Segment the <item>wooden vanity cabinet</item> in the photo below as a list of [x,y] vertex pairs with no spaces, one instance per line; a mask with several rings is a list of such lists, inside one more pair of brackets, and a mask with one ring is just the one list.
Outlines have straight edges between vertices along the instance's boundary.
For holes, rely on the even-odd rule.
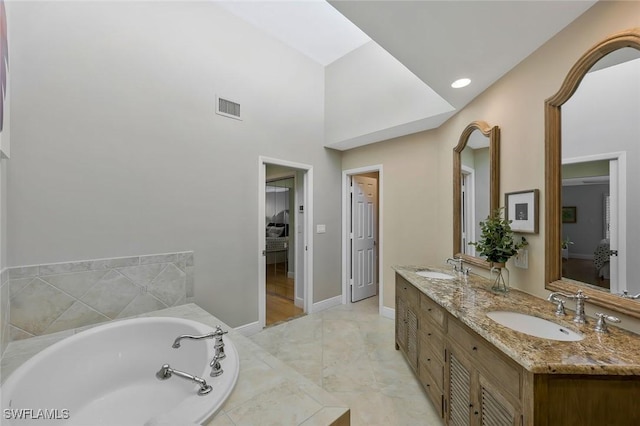
[[444,336],[445,312],[439,305],[423,294],[415,287],[399,276],[396,281],[396,349],[400,349],[404,354],[407,360],[441,417],[444,417],[444,403],[445,351]]
[[396,348],[402,351],[435,407],[447,425],[464,426],[519,426],[598,425],[617,426],[640,425],[640,375],[547,374],[530,372],[460,321],[400,275],[396,275]]
[[519,400],[522,387],[522,368],[498,351],[448,313],[439,305],[403,278],[397,275],[396,282],[396,348],[401,350],[440,415],[448,425],[522,425],[522,412]]
[[400,349],[404,354],[415,373],[418,373],[418,320],[419,298],[420,292],[412,285],[403,279],[396,280],[396,319],[395,323],[396,333],[396,349]]

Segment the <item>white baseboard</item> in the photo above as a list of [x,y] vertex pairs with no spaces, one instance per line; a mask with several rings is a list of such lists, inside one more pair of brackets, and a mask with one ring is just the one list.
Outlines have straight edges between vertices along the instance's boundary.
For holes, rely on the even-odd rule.
[[251,323],[237,327],[235,329],[236,331],[245,336],[248,337],[257,333],[261,331],[262,329],[258,320],[255,322]]
[[294,305],[299,308],[302,309],[304,309],[304,299],[299,297],[296,297],[294,301]]
[[314,303],[312,306],[312,313],[319,312],[342,304],[342,295],[340,295],[332,298],[326,299],[320,302]]
[[396,309],[383,306],[380,313],[381,316],[387,318],[391,319],[395,319],[395,310]]
[[292,278],[295,279],[295,272],[289,271],[288,274],[288,278]]

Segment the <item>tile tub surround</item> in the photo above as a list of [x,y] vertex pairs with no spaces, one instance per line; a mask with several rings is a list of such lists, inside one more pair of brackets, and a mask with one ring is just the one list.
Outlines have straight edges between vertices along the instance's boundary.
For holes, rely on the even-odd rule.
[[[563,319],[554,315],[555,307],[552,303],[514,289],[505,294],[497,294],[488,290],[491,285],[489,280],[472,274],[467,281],[463,279],[443,280],[424,278],[415,273],[426,269],[450,274],[450,270],[437,268],[413,266],[393,266],[396,272],[466,325],[530,372],[552,374],[619,375],[640,376],[640,335],[610,325],[608,334],[597,333],[593,329],[597,320],[590,318],[587,324],[579,325],[572,322],[573,312],[567,309],[567,314]],[[585,336],[583,340],[575,342],[559,342],[531,336],[514,331],[498,324],[485,315],[491,311],[515,311],[543,318],[562,325],[567,328],[581,333]]]
[[23,339],[131,316],[187,303],[193,298],[193,252],[173,253],[80,261],[9,268],[7,290],[9,303],[9,341]]
[[[232,339],[240,358],[240,374],[236,385],[231,395],[217,414],[207,425],[212,426],[235,425],[262,425],[271,424],[317,426],[335,425],[342,426],[349,426],[350,409],[346,405],[244,336],[227,326],[215,317],[194,304],[191,303],[140,315],[138,317],[148,317],[159,316],[191,319],[213,327],[220,324],[224,330],[229,330],[228,336]],[[60,340],[85,329],[72,330],[10,343],[0,366],[3,380],[23,363],[40,351]],[[215,387],[215,378],[211,384]]]

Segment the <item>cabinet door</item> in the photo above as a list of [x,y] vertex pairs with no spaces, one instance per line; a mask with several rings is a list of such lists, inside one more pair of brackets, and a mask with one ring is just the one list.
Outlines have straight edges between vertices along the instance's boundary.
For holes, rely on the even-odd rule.
[[471,367],[465,359],[457,355],[457,351],[449,349],[448,371],[449,380],[448,383],[448,391],[447,424],[454,426],[466,426],[470,424],[471,415],[474,410],[474,405],[471,395],[471,389],[472,371]]
[[481,410],[480,408],[481,424],[484,426],[517,426],[521,424],[521,415],[501,392],[498,387],[493,385],[487,378],[479,375],[480,391],[480,400]]
[[407,355],[409,363],[416,373],[418,369],[418,318],[416,314],[413,309],[407,309]]
[[396,298],[396,341],[400,348],[406,353],[407,351],[407,320],[406,322],[407,314],[407,302],[405,298],[398,296]]

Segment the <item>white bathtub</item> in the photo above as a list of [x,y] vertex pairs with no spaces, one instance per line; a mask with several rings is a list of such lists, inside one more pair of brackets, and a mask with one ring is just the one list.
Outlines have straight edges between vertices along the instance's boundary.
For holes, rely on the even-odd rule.
[[[173,340],[181,334],[200,335],[212,332],[212,328],[201,323],[185,319],[158,317],[118,321],[90,329],[63,340],[40,352],[17,369],[2,386],[2,425],[110,425],[180,425],[203,424],[213,416],[232,391],[238,376],[239,362],[237,351],[229,338],[224,336],[226,358],[221,363],[224,373],[218,377],[210,377],[211,368],[209,364],[214,355],[214,340],[183,340],[179,349],[172,348]],[[165,380],[157,379],[156,374],[164,364],[206,380],[214,389],[206,395],[198,395],[199,385],[175,375]]]

